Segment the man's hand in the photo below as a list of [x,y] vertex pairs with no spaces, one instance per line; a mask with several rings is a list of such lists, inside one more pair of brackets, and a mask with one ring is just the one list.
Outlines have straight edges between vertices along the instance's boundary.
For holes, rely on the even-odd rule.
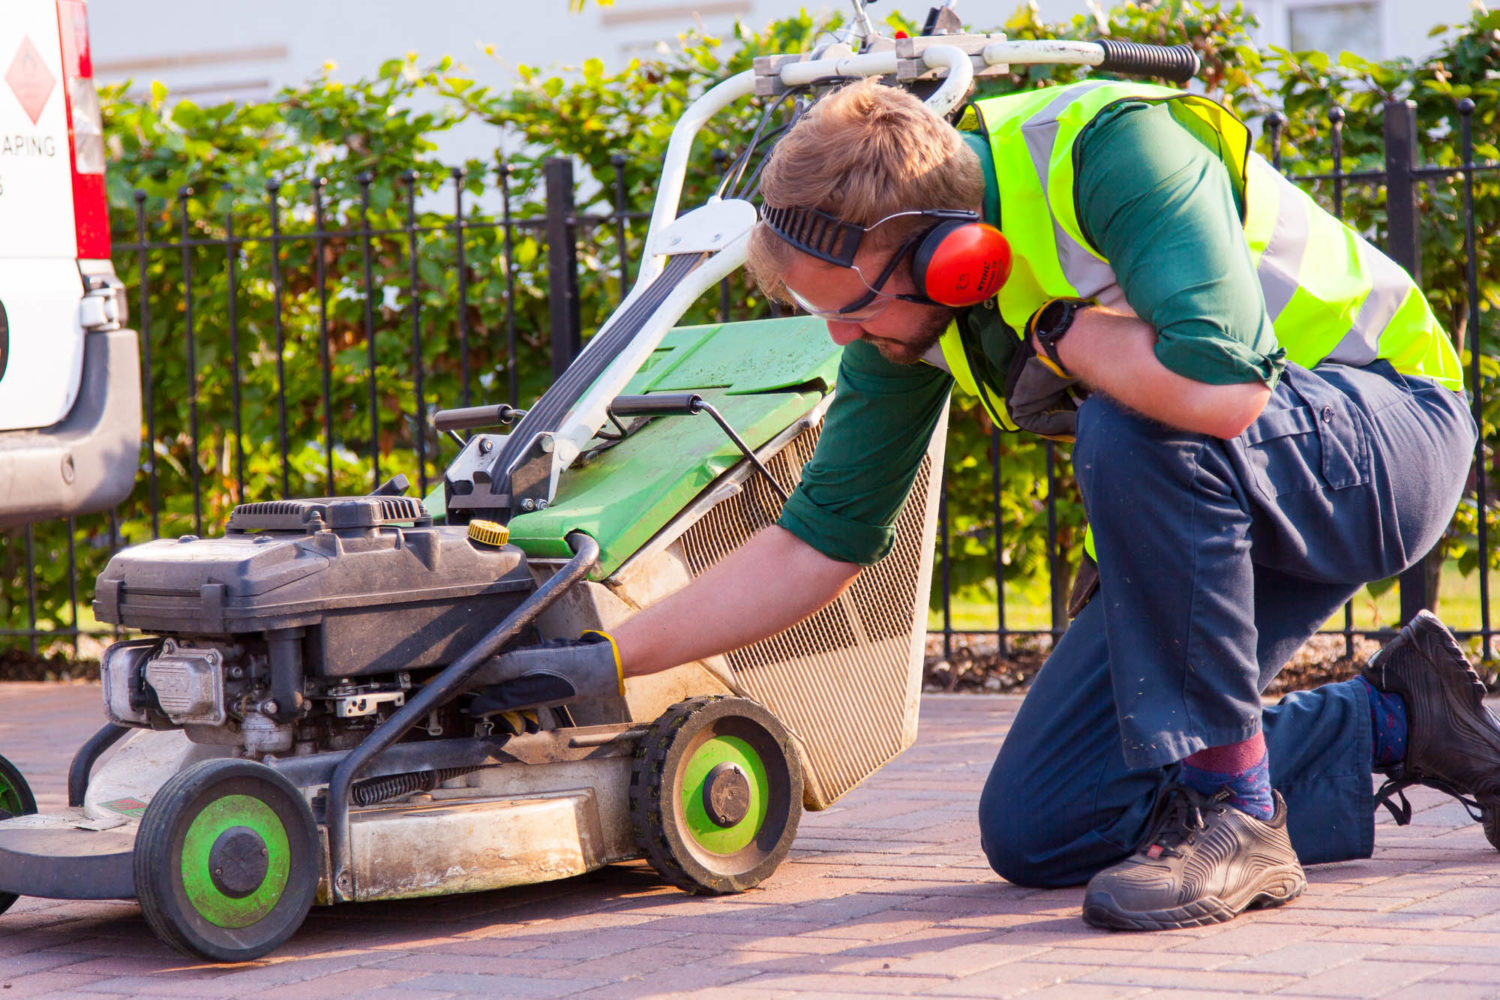
[[1061,374],[1053,364],[1036,353],[1034,340],[1029,337],[1022,341],[1008,364],[1004,396],[1009,414],[1018,427],[1055,440],[1072,441],[1076,432],[1076,416],[1081,388],[1076,379]]
[[623,678],[614,640],[605,633],[590,630],[577,640],[554,640],[505,653],[481,667],[475,676],[476,683],[489,685],[476,696],[467,710],[468,714],[476,716],[569,703],[583,698],[624,694]]

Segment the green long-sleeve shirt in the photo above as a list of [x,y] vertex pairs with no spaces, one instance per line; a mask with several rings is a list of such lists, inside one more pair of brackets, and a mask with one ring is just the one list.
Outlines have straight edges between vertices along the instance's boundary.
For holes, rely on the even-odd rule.
[[[1157,332],[1156,356],[1168,370],[1210,385],[1277,380],[1285,353],[1276,340],[1241,226],[1239,210],[1226,168],[1217,156],[1173,120],[1164,106],[1125,101],[1106,110],[1079,135],[1077,151],[1077,201],[1084,234],[1110,263],[1129,304]],[[778,524],[831,558],[868,566],[885,555],[894,541],[894,522],[911,488],[923,454],[953,382],[947,371],[925,364],[899,365],[886,360],[869,344],[854,341],[843,350],[836,392],[816,451]],[[1019,338],[993,307],[965,309],[958,317],[964,336],[976,339],[988,370],[975,372],[998,389]],[[984,211],[990,222],[1000,224],[1003,212],[991,183]],[[966,136],[991,176],[991,158],[982,138]]]

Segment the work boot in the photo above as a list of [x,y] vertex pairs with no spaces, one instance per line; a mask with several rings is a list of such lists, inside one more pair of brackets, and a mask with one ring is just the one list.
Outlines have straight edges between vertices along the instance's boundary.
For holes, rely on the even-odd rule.
[[1489,836],[1500,809],[1500,722],[1483,706],[1485,687],[1461,650],[1458,641],[1434,614],[1424,610],[1402,629],[1398,637],[1380,649],[1369,661],[1362,676],[1379,691],[1400,695],[1405,704],[1407,724],[1407,753],[1402,761],[1381,770],[1389,777],[1377,794],[1377,802],[1389,808],[1399,825],[1409,823],[1412,809],[1402,790],[1416,784],[1431,786],[1461,800],[1476,820],[1483,820]]
[[1286,826],[1286,806],[1280,795],[1274,792],[1275,811],[1270,821],[1262,821],[1226,804],[1231,794],[1227,789],[1210,798],[1186,786],[1174,783],[1166,788],[1147,837],[1133,856],[1095,875],[1088,884],[1082,919],[1094,926],[1117,930],[1160,930],[1207,925],[1227,921],[1249,908],[1284,904],[1302,893],[1307,883],[1300,863],[1292,848]]

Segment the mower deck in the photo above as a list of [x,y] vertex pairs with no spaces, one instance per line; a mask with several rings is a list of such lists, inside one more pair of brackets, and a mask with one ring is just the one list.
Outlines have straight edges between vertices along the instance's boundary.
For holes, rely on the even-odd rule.
[[52,814],[22,816],[0,822],[0,892],[59,899],[135,899],[132,860],[138,824],[128,821],[107,830],[93,829],[101,824],[86,817],[82,808],[75,808]]

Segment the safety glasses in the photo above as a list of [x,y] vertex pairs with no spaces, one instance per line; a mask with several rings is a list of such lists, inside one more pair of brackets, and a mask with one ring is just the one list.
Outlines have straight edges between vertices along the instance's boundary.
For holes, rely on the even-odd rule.
[[[784,286],[791,300],[804,311],[821,319],[849,323],[860,323],[879,317],[893,302],[902,301],[925,305],[939,305],[923,294],[891,293],[884,291],[884,287],[897,270],[916,248],[926,234],[925,229],[911,235],[898,247],[879,272],[872,275],[853,264],[843,266],[857,275],[866,288],[865,293],[846,305],[835,309],[819,308],[789,286]],[[907,212],[899,215],[918,215],[927,213]],[[884,222],[897,216],[891,216],[879,221]]]

